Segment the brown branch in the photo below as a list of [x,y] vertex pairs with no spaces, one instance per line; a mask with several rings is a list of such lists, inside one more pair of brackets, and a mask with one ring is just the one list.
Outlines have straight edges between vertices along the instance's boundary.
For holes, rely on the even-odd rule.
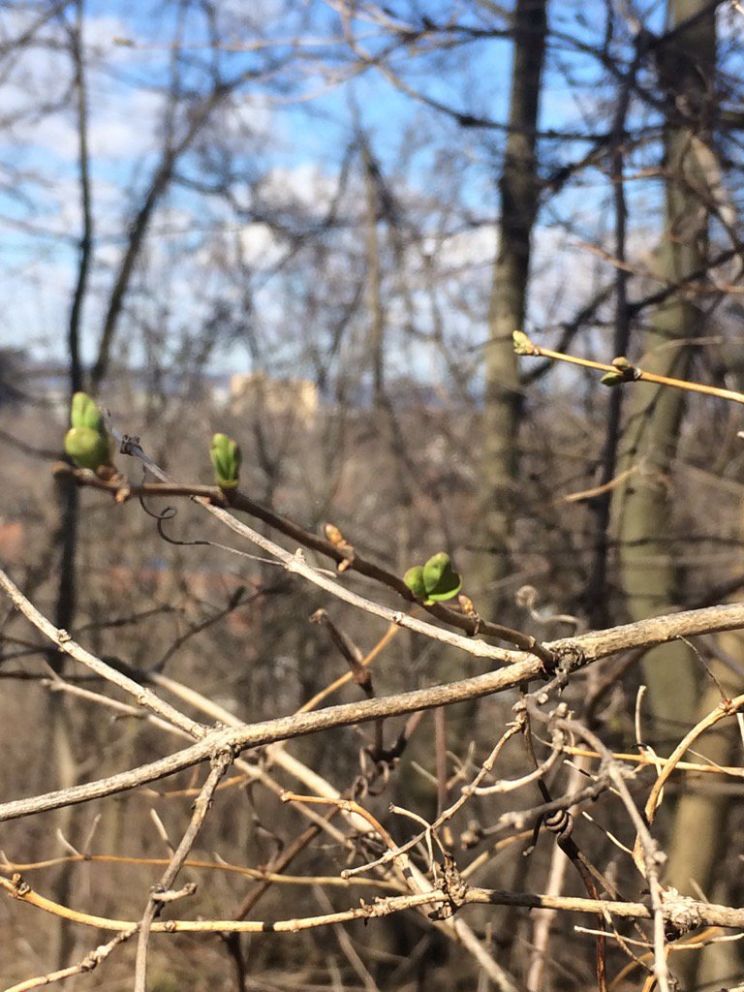
[[[504,652],[483,643],[484,648],[513,660],[510,666],[467,679],[386,697],[330,707],[314,713],[303,713],[234,729],[213,731],[193,746],[146,765],[93,782],[0,805],[0,821],[88,801],[131,789],[170,775],[208,759],[216,750],[224,747],[240,751],[329,729],[459,702],[501,692],[535,680],[543,673],[542,663],[513,652]],[[563,657],[566,671],[574,671],[596,660],[629,648],[652,646],[686,636],[744,628],[744,604],[740,603],[669,615],[553,642],[548,647]],[[44,631],[51,625],[31,606],[31,613],[42,618]],[[193,736],[204,733],[202,725],[194,724]],[[10,582],[4,576],[0,585]],[[475,643],[462,639],[467,646]]]
[[[354,908],[320,916],[278,921],[196,920],[153,921],[152,933],[291,933],[358,919],[378,918],[419,906],[450,902],[450,896],[446,892],[433,890],[428,892],[381,898]],[[653,918],[652,910],[644,903],[537,894],[478,888],[469,888],[462,896],[463,904],[555,909],[566,912],[591,914],[606,913],[619,918],[649,920]],[[41,896],[17,876],[10,880],[0,877],[0,886],[10,897],[78,924],[110,931],[126,931],[137,926],[136,922],[81,913]],[[672,922],[685,909],[694,913],[699,926],[716,926],[739,929],[744,927],[744,909],[698,901],[684,897],[666,896],[663,903],[664,916]]]
[[34,627],[55,644],[60,651],[68,655],[136,699],[137,703],[197,739],[203,737],[207,732],[207,728],[185,716],[168,703],[161,700],[152,692],[93,655],[72,639],[66,631],[56,627],[34,607],[2,569],[0,569],[0,589],[6,593],[16,607]]
[[138,928],[134,924],[130,929],[121,931],[112,939],[105,944],[98,946],[91,951],[76,964],[46,974],[41,976],[23,981],[5,989],[5,992],[30,992],[35,989],[95,970],[102,962],[106,960],[116,947],[131,938]]
[[76,95],[76,106],[78,149],[78,175],[82,228],[79,244],[79,255],[77,277],[68,322],[68,350],[70,365],[70,392],[75,393],[83,388],[83,371],[80,353],[80,332],[84,303],[87,291],[93,248],[94,227],[91,200],[91,187],[88,134],[89,122],[89,107],[83,37],[84,11],[83,0],[77,0],[75,11],[75,24],[67,27],[74,70],[74,84]]
[[[400,887],[397,883],[383,879],[346,879],[339,876],[292,876],[272,870],[232,864],[224,861],[210,861],[188,857],[182,867],[239,875],[250,880],[300,886],[311,886],[320,885],[347,889],[357,886],[400,892]],[[171,859],[163,857],[146,857],[100,854],[76,853],[51,858],[36,862],[16,862],[3,857],[0,861],[0,871],[12,874],[44,869],[64,864],[108,864],[165,867],[170,864]]]
[[[193,846],[209,811],[217,786],[232,762],[233,756],[230,750],[223,750],[213,754],[210,772],[194,804],[194,810],[190,823],[159,882],[152,890],[148,903],[139,926],[139,930],[135,969],[134,992],[146,992],[147,957],[150,933],[154,920],[161,910],[163,903],[171,893],[171,889]],[[193,887],[184,890],[184,894],[193,891]]]
[[172,179],[178,161],[192,144],[215,110],[237,86],[256,74],[251,71],[241,74],[229,82],[219,80],[215,82],[211,91],[200,99],[193,101],[186,118],[187,124],[179,140],[166,143],[143,200],[128,226],[128,241],[120,261],[109,299],[99,343],[97,357],[91,372],[91,389],[95,394],[108,371],[111,351],[130,284],[151,220]]
[[[481,634],[508,642],[523,650],[532,652],[549,664],[555,660],[534,637],[478,617],[472,617],[439,604],[421,604],[400,577],[363,557],[316,535],[254,500],[239,490],[227,493],[216,487],[180,485],[169,482],[162,472],[158,473],[163,481],[139,486],[123,485],[122,480],[104,480],[89,471],[76,469],[61,463],[54,468],[57,473],[72,472],[78,484],[110,492],[119,500],[139,495],[156,496],[182,496],[199,497],[205,508],[224,521],[227,514],[221,515],[216,512],[228,500],[231,507],[255,517],[304,546],[329,558],[346,571],[355,571],[393,590],[409,603],[419,606],[438,619],[465,632],[470,637]],[[127,442],[126,453],[142,458],[151,470],[156,467],[137,443]],[[277,546],[268,547],[264,540],[257,542],[272,554]],[[244,535],[254,540],[255,531],[245,528]],[[235,531],[239,527],[229,525]]]
[[519,346],[519,354],[537,357],[545,357],[555,361],[563,362],[594,370],[617,375],[627,382],[644,382],[715,397],[744,405],[744,393],[737,391],[653,373],[631,365],[621,356],[615,359],[612,365],[556,351],[537,345],[528,339],[526,344]]

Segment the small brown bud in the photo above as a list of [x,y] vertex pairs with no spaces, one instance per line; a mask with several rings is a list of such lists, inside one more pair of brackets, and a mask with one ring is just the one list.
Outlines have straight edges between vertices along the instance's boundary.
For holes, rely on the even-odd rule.
[[464,614],[473,618],[478,616],[475,606],[471,598],[463,593],[458,594],[458,602]]
[[336,547],[339,547],[347,545],[347,543],[339,528],[329,522],[324,525],[324,531],[326,539]]

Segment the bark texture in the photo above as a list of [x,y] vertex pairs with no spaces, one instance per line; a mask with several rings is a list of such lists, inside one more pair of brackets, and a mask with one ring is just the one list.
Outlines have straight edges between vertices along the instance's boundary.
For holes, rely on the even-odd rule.
[[[666,181],[665,225],[658,263],[658,277],[663,283],[684,285],[691,274],[705,268],[708,257],[707,232],[708,225],[707,182],[700,149],[709,147],[714,104],[715,26],[713,13],[698,17],[705,4],[700,0],[669,0],[670,36],[656,49],[659,77],[667,108],[664,173]],[[676,453],[685,400],[683,392],[639,383],[633,387],[622,445],[622,470],[634,465],[637,469],[624,489],[618,492],[618,530],[622,584],[629,613],[634,620],[651,616],[678,602],[677,573],[669,545],[669,521],[674,492],[670,473]],[[691,291],[683,288],[664,302],[654,313],[638,363],[645,370],[683,378],[688,374],[694,339],[704,333],[704,318]],[[668,645],[649,653],[643,665],[658,733],[675,730],[678,721],[692,721],[697,700],[698,665],[684,645]]]
[[498,254],[495,266],[485,370],[486,383],[482,459],[480,468],[482,545],[488,550],[480,576],[484,611],[496,612],[500,607],[500,582],[509,572],[508,548],[517,493],[518,435],[522,395],[516,357],[512,346],[512,332],[524,325],[529,274],[531,235],[538,209],[539,191],[536,151],[536,136],[547,27],[547,0],[517,0],[514,15],[514,45],[508,135],[500,184],[501,213]]

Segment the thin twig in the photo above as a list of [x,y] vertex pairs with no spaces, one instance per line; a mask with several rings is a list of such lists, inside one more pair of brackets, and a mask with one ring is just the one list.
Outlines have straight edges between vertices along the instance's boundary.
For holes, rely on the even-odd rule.
[[109,682],[115,685],[136,699],[137,703],[197,739],[203,738],[208,731],[206,727],[188,718],[174,707],[160,699],[152,692],[89,652],[71,638],[67,632],[56,627],[30,602],[0,567],[0,587],[31,624],[57,646],[59,650],[67,654]]
[[[262,934],[300,931],[358,919],[378,918],[412,908],[450,901],[450,896],[443,891],[433,890],[427,892],[380,898],[353,908],[322,916],[274,921],[252,921],[228,919],[153,921],[151,929],[152,933],[210,933],[229,932]],[[467,889],[463,896],[463,904],[557,909],[561,911],[595,915],[607,913],[618,918],[653,920],[653,911],[645,903],[607,900],[474,888]],[[136,922],[92,915],[74,910],[38,894],[19,877],[9,880],[0,876],[0,887],[10,896],[53,915],[67,919],[79,925],[111,931],[128,931],[138,927]],[[744,909],[687,899],[684,905],[694,912],[701,925],[738,929],[744,928]],[[667,899],[664,904],[664,914],[673,919],[677,904]]]
[[98,946],[82,958],[78,963],[41,976],[23,981],[5,989],[4,992],[30,992],[35,989],[95,970],[102,962],[106,960],[116,947],[128,940],[137,932],[137,926],[133,925],[127,930],[123,930],[105,944]]
[[623,374],[627,373],[627,382],[639,381],[711,396],[744,405],[744,393],[736,391],[647,372],[628,363],[623,366],[603,363],[567,354],[537,345],[530,340],[528,350],[518,352],[530,356],[543,357],[606,373]]
[[190,823],[160,880],[153,890],[139,926],[139,932],[135,968],[134,992],[146,992],[147,954],[151,929],[155,918],[161,910],[164,899],[169,893],[194,844],[209,811],[216,788],[232,762],[233,756],[229,749],[225,749],[213,754],[210,772],[194,804],[194,810]]

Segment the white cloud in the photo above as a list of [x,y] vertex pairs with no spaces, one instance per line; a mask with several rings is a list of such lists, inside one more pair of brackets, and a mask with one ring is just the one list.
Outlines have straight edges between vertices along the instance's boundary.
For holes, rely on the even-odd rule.
[[[148,149],[156,133],[162,99],[149,89],[128,87],[110,76],[112,67],[139,60],[144,56],[135,49],[115,44],[116,37],[134,37],[129,25],[116,16],[86,17],[84,32],[86,55],[86,80],[89,110],[89,138],[92,157],[110,161],[137,156]],[[5,116],[17,119],[10,133],[0,133],[0,148],[3,144],[61,160],[74,162],[78,153],[76,117],[73,97],[67,106],[58,106],[60,99],[71,90],[73,68],[62,27],[51,21],[43,36],[54,37],[58,45],[56,49],[31,45],[19,54],[0,88],[0,98]]]
[[248,137],[267,136],[271,135],[274,140],[277,136],[277,118],[268,95],[260,92],[238,92],[232,95],[221,116],[220,127],[221,135],[228,138],[236,138],[241,141]]
[[[483,225],[478,227],[457,232],[445,238],[440,242],[436,238],[427,239],[431,246],[432,251],[438,250],[439,264],[448,269],[456,269],[476,265],[487,264],[492,261],[496,251],[497,237],[495,225]],[[430,245],[426,244],[427,250]]]
[[242,258],[245,263],[256,268],[267,268],[276,263],[281,257],[285,250],[278,241],[274,232],[269,225],[262,223],[252,223],[245,226],[240,232],[239,239]]
[[[151,151],[163,100],[156,94],[142,90],[121,93],[114,98],[106,98],[91,87],[91,109],[89,121],[89,147],[92,160],[130,160]],[[29,121],[15,126],[13,140],[63,161],[75,162],[78,155],[78,140],[77,127],[72,111],[45,117],[39,121]]]
[[327,211],[336,192],[336,180],[325,172],[315,163],[307,162],[291,167],[277,167],[271,170],[261,184],[260,191],[262,201],[278,208],[293,206],[301,206],[310,214],[320,216]]

